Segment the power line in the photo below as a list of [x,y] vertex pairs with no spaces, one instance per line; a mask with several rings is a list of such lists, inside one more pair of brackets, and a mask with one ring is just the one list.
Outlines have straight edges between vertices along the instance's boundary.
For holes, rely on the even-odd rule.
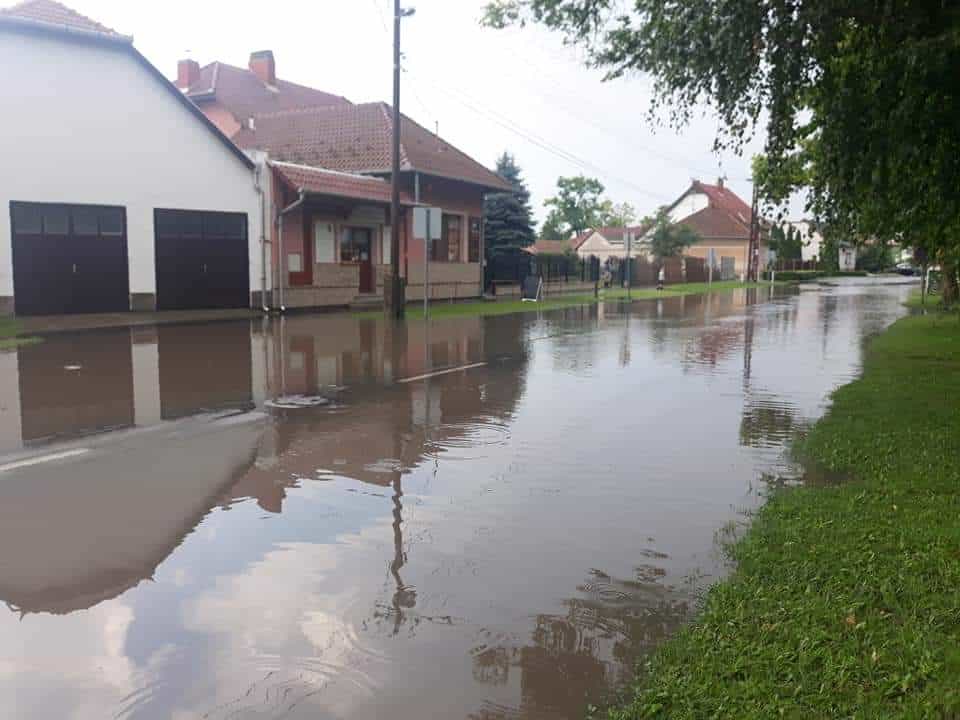
[[659,202],[665,201],[666,196],[648,190],[627,179],[620,177],[589,161],[572,154],[553,144],[549,141],[518,125],[493,111],[483,109],[460,97],[451,91],[433,83],[429,83],[438,90],[447,95],[468,109],[524,139],[545,151],[569,163],[576,165],[582,169],[597,173],[628,187]]
[[[579,101],[541,88],[538,92],[540,98],[548,96],[568,101],[564,103],[551,104],[553,108],[558,109],[573,118],[606,134],[612,138],[636,148],[667,162],[682,166],[689,171],[694,171],[708,175],[718,171],[722,172],[722,159],[718,157],[718,168],[707,172],[702,168],[696,167],[690,159],[679,156],[668,154],[643,144],[637,143],[634,138],[628,138],[593,120],[571,110],[571,106],[576,107]],[[520,65],[532,66],[541,76],[551,75],[539,63],[534,61],[527,55],[519,53],[515,45],[508,45],[509,51]],[[566,62],[566,58],[560,58],[543,46],[533,44],[544,52],[548,52],[556,58],[558,62]],[[744,178],[729,178],[736,180],[748,180]]]

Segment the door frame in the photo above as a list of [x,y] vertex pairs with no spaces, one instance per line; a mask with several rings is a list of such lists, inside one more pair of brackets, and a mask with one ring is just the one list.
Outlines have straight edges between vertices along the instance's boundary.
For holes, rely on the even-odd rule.
[[[287,287],[296,287],[309,286],[313,284],[313,230],[312,213],[301,209],[301,232],[302,242],[301,253],[302,270],[297,272],[287,270]],[[284,249],[283,267],[287,269],[290,250]]]
[[[368,225],[357,225],[345,224],[341,226],[340,232],[348,231],[352,232],[361,231],[366,234],[367,239],[366,248],[366,260],[354,261],[342,261],[342,254],[339,259],[341,264],[348,265],[356,265],[359,271],[358,288],[358,293],[373,293],[376,287],[374,268],[374,244],[375,228]],[[342,248],[338,247],[338,254]]]

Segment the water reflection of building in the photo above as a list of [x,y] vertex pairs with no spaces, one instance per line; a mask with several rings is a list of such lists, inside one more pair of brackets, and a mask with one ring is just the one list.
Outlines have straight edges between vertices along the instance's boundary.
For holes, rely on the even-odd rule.
[[[295,319],[264,328],[258,323],[176,326],[49,337],[48,342],[0,356],[9,374],[0,388],[4,420],[15,417],[17,429],[5,441],[26,444],[133,425],[154,426],[149,432],[102,435],[84,442],[90,452],[77,460],[9,470],[0,484],[0,599],[19,612],[70,613],[118,596],[148,577],[213,508],[252,498],[267,511],[281,513],[287,492],[299,483],[319,478],[318,467],[351,479],[393,488],[397,556],[392,560],[397,579],[397,615],[416,600],[402,585],[402,472],[435,452],[435,444],[464,438],[475,428],[504,422],[522,392],[523,322],[501,321],[491,334],[493,349],[511,360],[433,381],[391,384],[391,377],[418,375],[432,367],[481,362],[488,356],[485,320],[411,326],[399,338],[376,321]],[[341,385],[340,408],[272,418],[256,413],[185,416],[212,410],[245,410],[286,386],[287,392],[314,392]]]
[[253,361],[252,344],[256,341],[247,322],[109,329],[94,332],[50,334],[42,343],[20,347],[15,352],[0,354],[0,363],[6,371],[0,377],[0,415],[4,428],[0,451],[17,450],[20,446],[137,426],[144,427],[202,412],[229,409],[250,409],[254,403]]
[[668,587],[660,583],[662,571],[656,564],[656,558],[650,558],[650,563],[636,569],[634,579],[618,579],[594,569],[575,595],[565,601],[566,614],[537,615],[529,642],[520,646],[483,645],[475,649],[473,655],[473,675],[475,680],[491,685],[516,684],[512,676],[519,674],[519,705],[515,707],[486,704],[469,717],[479,720],[550,716],[569,717],[580,715],[589,702],[599,703],[603,699],[594,695],[597,688],[618,688],[631,677],[637,662],[677,631],[689,617],[695,605],[686,589]]

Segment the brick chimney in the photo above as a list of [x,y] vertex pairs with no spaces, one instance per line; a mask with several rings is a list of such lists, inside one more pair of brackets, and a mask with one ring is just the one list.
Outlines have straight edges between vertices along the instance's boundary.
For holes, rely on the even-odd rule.
[[250,71],[254,73],[263,83],[271,87],[276,86],[276,77],[275,62],[273,54],[271,50],[264,50],[251,53],[248,66]]
[[187,89],[199,81],[200,75],[200,69],[199,65],[196,61],[189,59],[182,59],[178,63],[176,86],[182,89]]

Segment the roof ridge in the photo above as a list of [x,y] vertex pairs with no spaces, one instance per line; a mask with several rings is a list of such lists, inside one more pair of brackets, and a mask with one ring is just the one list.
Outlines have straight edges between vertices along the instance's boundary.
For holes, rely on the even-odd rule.
[[276,160],[269,160],[270,165],[275,165],[296,168],[338,176],[348,177],[356,179],[368,180],[379,183],[388,184],[386,180],[375,176],[349,172],[333,170],[319,166],[314,166],[286,161]]
[[344,111],[348,109],[354,109],[362,106],[351,104],[346,106],[330,105],[307,105],[299,107],[274,110],[268,112],[254,113],[251,117],[267,119],[289,115],[299,115],[306,114],[313,112],[327,111],[331,112],[336,111]]
[[132,44],[132,36],[123,34],[55,0],[24,0],[8,8],[0,8],[0,21],[54,29],[64,32],[78,34],[85,34]]
[[[389,144],[390,153],[392,158],[392,135],[395,129],[393,128],[394,120],[393,106],[383,101],[375,101],[366,105],[379,106],[390,132],[391,140]],[[401,170],[410,170],[414,169],[410,161],[403,138],[403,119],[408,119],[401,111],[400,127],[398,132],[400,137],[400,166]]]

